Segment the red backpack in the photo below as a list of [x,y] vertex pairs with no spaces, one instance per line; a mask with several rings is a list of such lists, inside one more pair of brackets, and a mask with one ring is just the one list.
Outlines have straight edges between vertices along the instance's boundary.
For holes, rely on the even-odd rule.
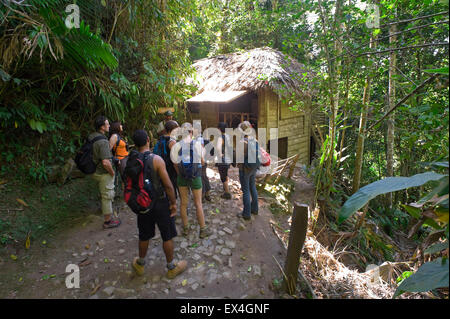
[[124,200],[134,213],[139,214],[145,214],[151,209],[156,199],[154,186],[152,182],[152,178],[147,173],[147,165],[150,165],[150,169],[153,170],[153,159],[154,155],[148,152],[143,154],[135,150],[130,152],[124,171],[124,174],[126,182],[124,193]]
[[260,147],[261,161],[260,159],[261,165],[265,167],[270,166],[271,162],[270,154],[267,153],[264,149]]

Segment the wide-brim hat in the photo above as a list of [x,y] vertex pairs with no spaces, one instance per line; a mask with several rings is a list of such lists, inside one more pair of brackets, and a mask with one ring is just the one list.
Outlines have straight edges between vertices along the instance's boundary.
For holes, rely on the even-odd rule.
[[167,116],[173,116],[173,112],[169,110],[165,112],[164,115]]

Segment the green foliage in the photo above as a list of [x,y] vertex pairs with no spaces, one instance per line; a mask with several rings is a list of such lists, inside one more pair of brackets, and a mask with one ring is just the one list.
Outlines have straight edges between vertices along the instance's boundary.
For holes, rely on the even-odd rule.
[[430,181],[437,181],[446,178],[448,181],[448,177],[434,172],[428,172],[426,173],[418,174],[411,177],[390,177],[367,185],[359,190],[346,201],[339,212],[339,223],[341,223],[362,207],[369,201],[379,195],[422,185]]
[[447,287],[449,286],[449,265],[448,258],[437,258],[436,260],[423,264],[418,270],[418,271],[402,281],[398,287],[394,295],[394,298],[400,295],[405,292],[423,292],[438,288]]

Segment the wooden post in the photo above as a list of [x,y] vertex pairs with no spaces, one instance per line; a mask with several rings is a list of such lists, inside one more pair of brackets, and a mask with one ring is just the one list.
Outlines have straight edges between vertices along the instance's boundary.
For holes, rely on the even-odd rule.
[[290,167],[289,172],[288,178],[291,179],[293,175],[296,164],[299,158],[299,155],[301,154],[297,154],[293,160],[293,161]]
[[306,236],[308,221],[308,205],[295,203],[290,231],[289,240],[284,272],[286,277],[284,278],[283,289],[284,290],[291,295],[295,294],[300,257]]

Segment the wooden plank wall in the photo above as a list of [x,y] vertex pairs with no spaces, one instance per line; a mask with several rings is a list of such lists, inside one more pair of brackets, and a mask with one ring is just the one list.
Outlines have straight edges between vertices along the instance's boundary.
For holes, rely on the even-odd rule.
[[309,164],[310,138],[310,133],[311,121],[309,112],[294,112],[289,110],[287,105],[279,100],[278,95],[268,89],[258,91],[259,108],[260,112],[259,116],[258,127],[265,127],[268,129],[267,134],[267,142],[270,138],[269,133],[271,128],[278,128],[278,138],[288,137],[288,157],[300,153],[299,163]]
[[201,120],[202,126],[202,130],[203,130],[209,127],[217,127],[218,121],[218,105],[215,103],[201,103],[199,104],[200,112],[198,113],[191,113],[192,115],[192,120]]

